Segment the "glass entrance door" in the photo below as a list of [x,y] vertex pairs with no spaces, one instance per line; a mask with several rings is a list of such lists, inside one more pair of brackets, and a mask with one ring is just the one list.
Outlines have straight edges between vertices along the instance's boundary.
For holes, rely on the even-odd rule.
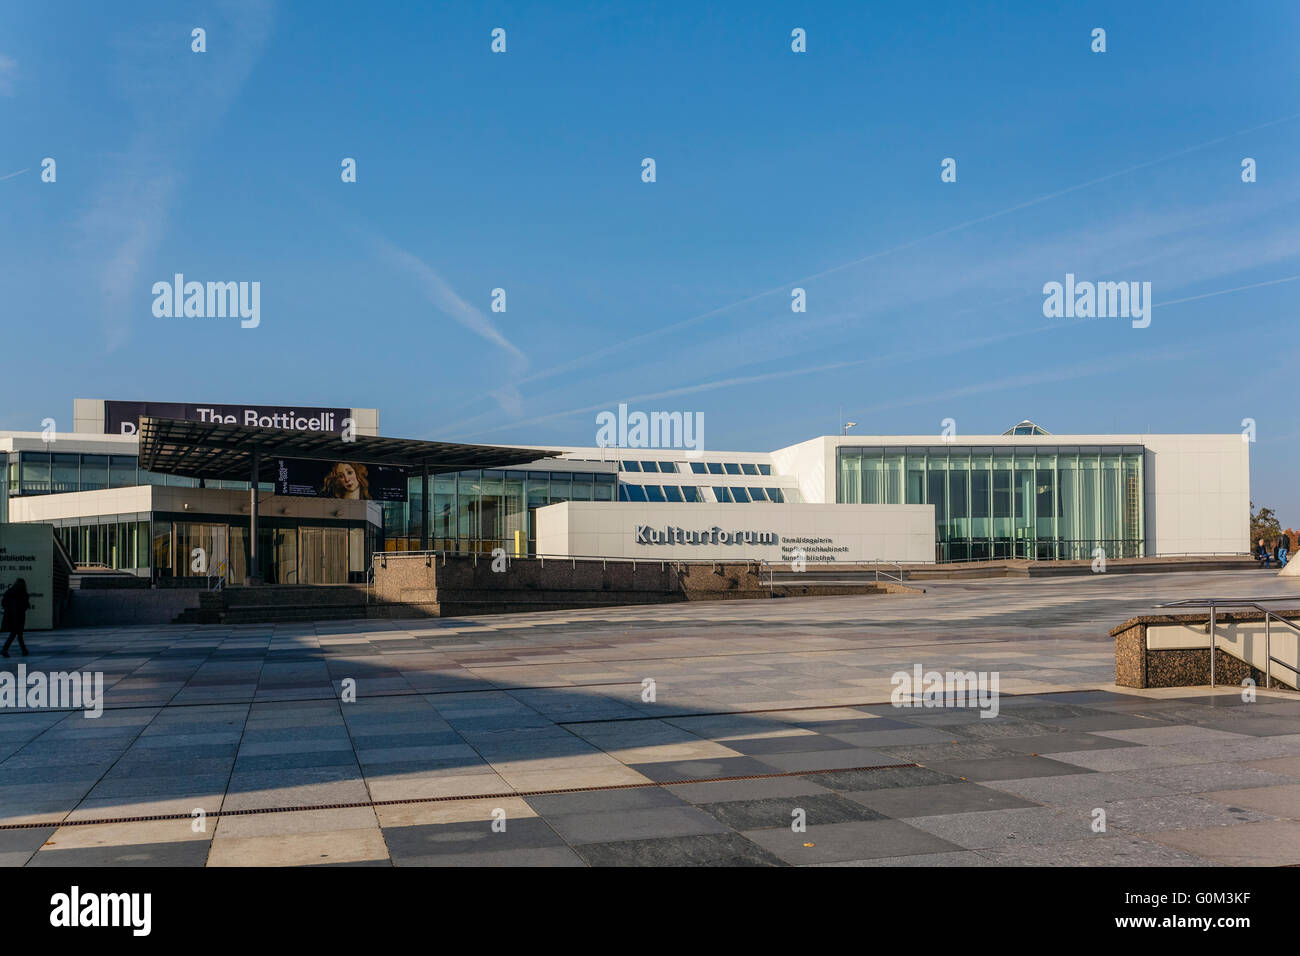
[[349,555],[349,537],[347,528],[324,528],[302,527],[299,531],[298,556],[299,582],[303,584],[342,584],[348,582]]

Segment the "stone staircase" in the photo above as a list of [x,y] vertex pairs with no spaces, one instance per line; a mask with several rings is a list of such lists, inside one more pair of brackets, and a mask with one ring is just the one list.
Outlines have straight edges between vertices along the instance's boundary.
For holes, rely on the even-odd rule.
[[367,617],[367,595],[364,585],[297,586],[293,585],[267,585],[252,587],[227,586],[221,590],[202,592],[197,608],[188,608],[175,618],[174,624],[249,624],[328,620],[362,619]]

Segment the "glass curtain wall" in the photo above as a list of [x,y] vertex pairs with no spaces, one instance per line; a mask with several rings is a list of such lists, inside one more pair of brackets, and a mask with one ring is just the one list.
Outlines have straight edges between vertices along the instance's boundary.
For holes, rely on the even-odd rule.
[[[536,509],[561,501],[617,501],[617,475],[610,473],[492,470],[476,470],[430,477],[430,549],[466,553],[489,553],[496,548],[504,548],[509,555],[536,553]],[[384,549],[391,551],[418,550],[421,546],[421,478],[417,474],[408,480],[408,502],[383,505]]]
[[1140,446],[951,447],[839,448],[837,502],[932,504],[935,509],[937,561],[960,561],[1015,558],[1037,560],[1094,558],[1100,548],[1108,558],[1144,556],[1144,449]]

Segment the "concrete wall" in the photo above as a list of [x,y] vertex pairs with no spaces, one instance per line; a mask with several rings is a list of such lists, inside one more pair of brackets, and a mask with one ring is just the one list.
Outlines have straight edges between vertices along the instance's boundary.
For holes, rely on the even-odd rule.
[[[537,510],[537,549],[539,554],[680,560],[728,560],[765,559],[773,563],[791,561],[790,548],[802,548],[809,563],[824,561],[848,562],[877,560],[930,563],[934,560],[934,513],[931,505],[758,504],[654,504],[623,502],[562,502]],[[669,527],[710,533],[708,543],[638,543],[638,526],[650,527],[657,534]],[[744,533],[773,533],[776,543],[766,544],[744,540]],[[728,533],[741,532],[741,541],[723,544],[720,533],[714,543],[713,529]],[[803,538],[829,538],[824,544],[797,540]],[[824,552],[817,548],[845,549]]]

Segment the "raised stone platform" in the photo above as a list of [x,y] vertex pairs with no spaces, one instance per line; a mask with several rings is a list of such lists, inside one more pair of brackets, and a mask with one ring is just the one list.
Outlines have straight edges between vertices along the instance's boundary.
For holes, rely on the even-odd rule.
[[[1115,640],[1116,684],[1127,687],[1150,688],[1210,685],[1210,660],[1209,611],[1133,617],[1109,631]],[[1221,612],[1216,615],[1214,673],[1216,684],[1238,684],[1250,677],[1260,687],[1265,686],[1265,615],[1259,611]],[[1272,665],[1272,685],[1294,689],[1297,683],[1296,632],[1274,620],[1271,629],[1271,655],[1286,663]],[[1288,620],[1300,620],[1300,610],[1277,611]]]

